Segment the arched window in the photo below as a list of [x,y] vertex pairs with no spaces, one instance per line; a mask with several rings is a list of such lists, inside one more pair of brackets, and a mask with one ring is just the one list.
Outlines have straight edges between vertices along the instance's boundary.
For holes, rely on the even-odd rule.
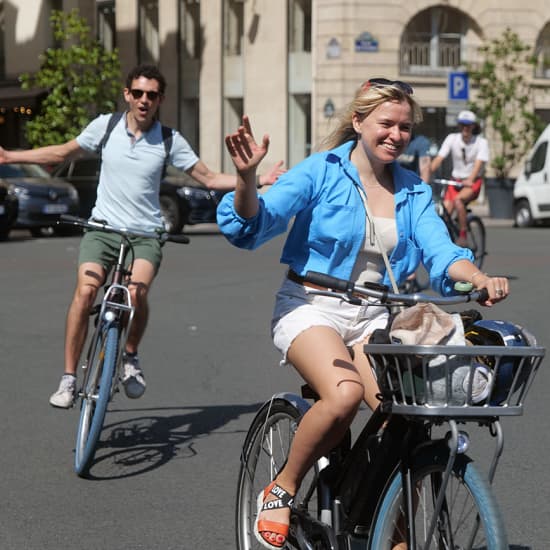
[[537,64],[535,70],[535,76],[541,78],[550,78],[550,22],[544,26],[537,40],[535,52],[537,59]]
[[455,68],[462,65],[467,61],[473,61],[478,47],[481,43],[481,31],[476,23],[464,13],[454,8],[446,7],[433,7],[420,12],[409,21],[402,35],[400,53],[400,68],[402,74],[438,76],[446,74],[450,68]]

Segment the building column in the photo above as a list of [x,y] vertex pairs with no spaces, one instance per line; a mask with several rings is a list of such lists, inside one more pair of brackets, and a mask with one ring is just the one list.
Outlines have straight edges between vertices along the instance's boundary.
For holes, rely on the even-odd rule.
[[244,80],[244,113],[250,116],[256,139],[260,140],[266,132],[270,137],[270,150],[261,167],[262,174],[280,160],[287,161],[286,155],[288,130],[288,87],[287,2],[268,0],[256,0],[256,2],[246,2],[243,51],[245,61]]
[[166,79],[167,83],[167,92],[161,108],[161,117],[164,124],[171,127],[178,128],[179,93],[179,66],[180,68],[178,49],[178,0],[162,0],[162,10],[159,3],[159,32],[160,50],[159,68]]
[[222,103],[223,99],[222,72],[222,40],[223,18],[223,0],[211,0],[207,2],[201,2],[200,14],[201,26],[204,30],[202,58],[202,65],[200,73],[200,114],[199,118],[200,130],[200,157],[210,168],[217,171],[221,169],[223,149]]
[[116,0],[116,21],[117,47],[121,63],[121,69],[123,81],[125,81],[126,76],[131,69],[137,64],[138,16],[138,2],[135,0]]

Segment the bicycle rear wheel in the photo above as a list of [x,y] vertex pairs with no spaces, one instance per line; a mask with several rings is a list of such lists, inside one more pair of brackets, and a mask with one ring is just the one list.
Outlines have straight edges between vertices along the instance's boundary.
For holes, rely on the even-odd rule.
[[[427,541],[427,531],[434,514],[434,503],[448,459],[448,452],[437,454],[432,451],[421,454],[416,461],[412,471],[412,482],[414,490],[416,542],[413,549],[454,550],[508,550],[508,543],[502,518],[495,499],[487,480],[482,476],[467,455],[458,455],[445,491],[445,498],[432,536]],[[377,511],[372,537],[369,543],[369,550],[392,550],[397,543],[406,541],[402,480],[401,474],[397,473],[391,482]]]
[[486,253],[486,234],[484,225],[481,219],[477,216],[470,214],[467,219],[467,236],[468,246],[472,251],[474,255],[474,262],[477,267],[481,269]]
[[106,327],[99,327],[99,333],[95,348],[89,358],[88,371],[82,391],[81,408],[75,450],[75,471],[80,476],[86,475],[93,460],[100,434],[102,429],[107,406],[111,396],[112,380],[115,373],[119,342],[119,327],[115,323]]
[[[265,404],[257,415],[250,428],[244,444],[238,481],[236,505],[236,534],[237,550],[263,549],[255,537],[253,529],[256,516],[256,501],[259,494],[276,476],[286,462],[289,450],[301,416],[300,412],[288,402],[281,399],[277,399]],[[317,475],[315,469],[303,480],[300,492],[295,496],[295,505],[317,518],[318,507],[316,488]],[[289,540],[284,548],[295,548]]]

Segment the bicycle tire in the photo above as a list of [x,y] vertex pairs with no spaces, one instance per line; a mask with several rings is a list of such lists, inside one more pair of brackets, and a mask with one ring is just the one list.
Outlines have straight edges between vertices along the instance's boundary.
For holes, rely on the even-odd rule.
[[[236,507],[236,538],[237,550],[255,550],[263,548],[255,537],[253,528],[257,510],[256,501],[259,494],[276,476],[286,462],[291,443],[300,420],[301,414],[296,407],[281,398],[265,404],[256,416],[248,432],[243,449],[238,480]],[[313,473],[307,475],[302,483],[301,488],[295,498],[295,505],[305,508],[310,507],[310,514],[317,515],[317,502],[316,483],[317,479],[316,468]],[[288,538],[285,548],[296,548]]]
[[98,440],[102,429],[107,407],[111,396],[112,379],[115,374],[119,342],[119,328],[117,324],[111,324],[105,329],[100,328],[99,336],[96,342],[96,347],[92,354],[88,373],[85,379],[81,401],[81,408],[75,450],[75,472],[83,478],[88,472],[95,455]]
[[[430,541],[426,541],[423,526],[429,525],[433,512],[433,492],[445,469],[449,452],[434,453],[433,449],[424,451],[415,461],[412,471],[412,480],[416,496],[415,501],[416,511],[415,516],[416,534],[415,549],[459,549],[509,550],[504,524],[494,495],[486,478],[482,476],[469,457],[465,455],[457,456],[446,490],[446,496],[438,524]],[[369,550],[390,550],[398,542],[406,540],[406,536],[403,532],[402,480],[401,473],[397,471],[381,499],[381,504],[377,510],[372,537],[369,542]]]
[[486,232],[485,227],[482,221],[478,216],[470,214],[467,219],[467,238],[468,246],[472,251],[474,255],[474,264],[481,269],[486,253]]

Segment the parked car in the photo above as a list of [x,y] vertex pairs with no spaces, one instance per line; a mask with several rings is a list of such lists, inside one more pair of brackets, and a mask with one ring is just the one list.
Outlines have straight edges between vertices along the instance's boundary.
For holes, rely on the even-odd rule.
[[[224,192],[208,190],[195,181],[185,173],[169,166],[160,187],[160,206],[166,229],[171,233],[181,233],[185,225],[191,225],[216,222],[216,208]],[[99,159],[97,155],[89,155],[81,158],[66,161],[55,168],[52,173],[55,177],[60,178],[72,183],[78,191],[80,202],[79,216],[88,218],[96,199],[96,191],[99,175]]]
[[75,188],[69,183],[56,178],[52,178],[46,170],[37,164],[2,164],[0,168],[0,178],[5,182],[11,184],[17,196],[19,205],[15,228],[28,228],[33,236],[40,236],[46,233],[54,232],[58,234],[68,234],[67,227],[57,225],[60,214],[70,214],[75,215],[78,211],[78,194]]
[[550,150],[549,146],[550,138],[550,125],[548,125],[537,140],[528,155],[523,170],[516,180],[514,187],[514,219],[516,227],[528,227],[543,222],[550,222]]
[[16,220],[18,211],[18,199],[13,186],[0,180],[0,240],[6,240]]
[[183,172],[173,167],[169,166],[166,171],[166,175],[161,185],[160,196],[161,211],[168,231],[172,233],[180,233],[184,225],[194,225],[204,223],[216,223],[216,212],[218,204],[226,192],[207,189]]

